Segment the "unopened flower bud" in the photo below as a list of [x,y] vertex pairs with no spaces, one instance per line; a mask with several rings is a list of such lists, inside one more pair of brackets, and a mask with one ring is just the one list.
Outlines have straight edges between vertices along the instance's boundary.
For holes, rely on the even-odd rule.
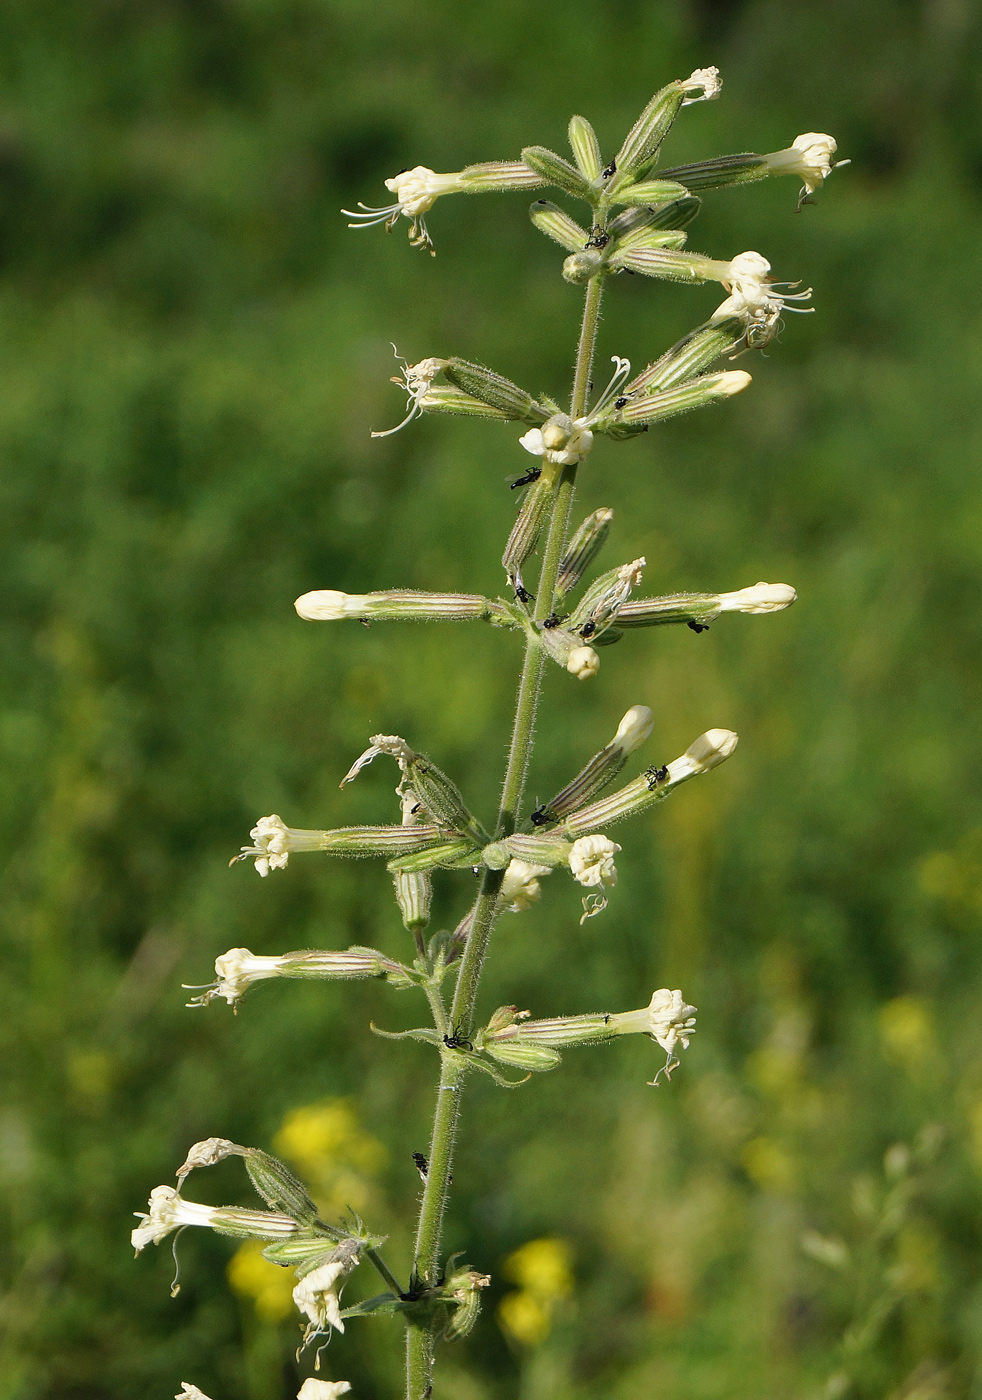
[[677,182],[691,192],[720,188],[758,181],[768,176],[767,157],[751,153],[742,153],[715,158],[667,169],[662,172],[663,177]]
[[571,252],[578,253],[583,251],[590,237],[589,233],[578,224],[559,207],[546,200],[538,200],[530,206],[530,218],[535,227]]
[[596,424],[597,430],[615,438],[654,423],[661,422],[685,412],[726,400],[743,391],[752,381],[752,376],[744,371],[725,371],[717,374],[702,376],[676,387],[630,400],[619,409],[613,409],[604,420]]
[[311,1226],[317,1218],[317,1208],[300,1179],[280,1160],[258,1148],[244,1149],[243,1156],[247,1172],[255,1189],[271,1208],[289,1216],[305,1227]]
[[329,1382],[313,1377],[309,1377],[303,1383],[297,1395],[297,1400],[339,1400],[339,1397],[351,1391],[351,1384],[346,1381]]
[[551,1047],[523,1043],[516,1040],[489,1040],[484,1047],[487,1053],[500,1063],[534,1072],[546,1072],[558,1066],[561,1062],[561,1055]]
[[522,1018],[505,1025],[494,1027],[490,1022],[481,1039],[483,1047],[494,1053],[492,1047],[513,1044],[566,1048],[580,1045],[601,1043],[611,1039],[614,1033],[609,1026],[610,1016],[604,1013],[555,1018],[533,1021]]
[[647,180],[635,184],[618,187],[616,198],[617,203],[635,206],[646,206],[667,203],[680,198],[684,198],[688,193],[687,186],[675,180],[659,179],[661,180]]
[[492,869],[504,869],[511,858],[533,865],[551,869],[558,865],[568,864],[571,843],[563,835],[551,832],[531,834],[518,833],[486,847],[481,854],[482,862]]
[[600,508],[587,517],[573,536],[560,563],[555,592],[557,601],[576,588],[606,540],[614,512],[608,508]]
[[574,285],[582,285],[588,282],[598,274],[605,267],[605,258],[603,254],[595,249],[588,249],[574,253],[564,261],[562,271],[563,278]]
[[537,809],[531,818],[535,826],[557,821],[586,803],[606,786],[622,769],[628,755],[643,744],[650,735],[653,725],[653,713],[647,706],[635,705],[625,714],[614,737],[551,801]]
[[530,489],[524,494],[502,556],[502,564],[510,585],[522,596],[524,591],[522,568],[537,544],[553,494],[552,474],[536,469],[537,475]]
[[[419,412],[460,416],[477,417],[499,421],[514,421],[514,415],[452,385],[434,385],[427,389],[419,401]],[[388,434],[373,434],[377,436],[384,436]]]
[[742,317],[713,319],[689,333],[624,387],[624,395],[630,399],[670,389],[683,384],[702,374],[719,357],[737,348],[745,335],[746,325]]
[[578,679],[583,680],[590,678],[598,672],[600,667],[600,657],[593,648],[588,646],[578,646],[572,650],[566,663],[566,670]]
[[547,148],[539,146],[531,146],[523,149],[522,158],[526,165],[538,173],[544,183],[560,188],[575,196],[589,201],[592,193],[590,186],[579,171],[557,154]]
[[653,767],[611,795],[581,808],[562,821],[560,832],[574,840],[584,833],[639,813],[663,800],[679,784],[717,765],[731,754],[737,743],[737,735],[727,730],[717,729],[700,736],[681,757],[660,768]]
[[719,595],[719,605],[721,613],[735,611],[751,614],[761,614],[785,609],[795,601],[797,596],[795,589],[788,584],[771,584],[760,582],[754,585],[732,592]]
[[350,619],[440,621],[488,618],[493,609],[489,600],[479,595],[423,592],[418,590],[399,589],[382,591],[361,595],[351,595],[335,590],[314,590],[303,595],[295,601],[295,610],[304,620],[327,621]]
[[570,120],[568,130],[569,141],[578,167],[585,180],[592,182],[600,178],[603,166],[603,160],[598,140],[590,122],[581,116],[575,114]]

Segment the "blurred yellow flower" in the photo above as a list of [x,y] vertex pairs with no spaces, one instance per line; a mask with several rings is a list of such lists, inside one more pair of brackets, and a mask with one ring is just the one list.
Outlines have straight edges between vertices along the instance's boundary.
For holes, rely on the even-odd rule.
[[928,1008],[921,1000],[912,996],[901,996],[885,1004],[879,1011],[879,1027],[884,1054],[887,1060],[913,1074],[922,1069],[934,1051],[934,1037]]
[[292,1290],[295,1280],[293,1270],[270,1263],[262,1257],[263,1241],[246,1241],[231,1258],[227,1267],[227,1277],[232,1290],[241,1297],[252,1300],[259,1320],[269,1323],[281,1322],[293,1312]]
[[370,1180],[386,1165],[388,1155],[384,1145],[361,1126],[350,1098],[335,1098],[289,1110],[273,1141],[274,1152],[292,1163],[307,1182],[319,1206],[328,1214],[336,1214],[347,1209],[362,1210],[371,1203],[373,1186]]
[[741,1154],[742,1164],[752,1180],[766,1191],[781,1193],[791,1190],[795,1181],[795,1165],[789,1153],[772,1139],[760,1136],[748,1141]]
[[551,1312],[547,1305],[529,1292],[523,1290],[510,1293],[503,1298],[498,1308],[498,1317],[502,1328],[508,1337],[521,1345],[530,1347],[539,1345],[548,1335],[551,1325]]
[[573,1291],[572,1253],[568,1242],[558,1238],[541,1238],[527,1243],[506,1258],[503,1268],[505,1276],[518,1285],[518,1290],[505,1296],[498,1308],[498,1317],[504,1333],[522,1346],[535,1346],[541,1343],[550,1332],[554,1305]]

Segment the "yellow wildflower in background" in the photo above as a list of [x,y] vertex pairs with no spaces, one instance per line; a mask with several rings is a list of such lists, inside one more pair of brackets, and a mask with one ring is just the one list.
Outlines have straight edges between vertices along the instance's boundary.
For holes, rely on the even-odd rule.
[[537,1346],[545,1339],[551,1328],[555,1305],[571,1293],[574,1285],[571,1250],[567,1242],[557,1238],[543,1238],[527,1242],[504,1261],[504,1275],[518,1285],[518,1290],[506,1295],[498,1307],[498,1320],[507,1337],[523,1346]]
[[338,1214],[349,1208],[360,1212],[371,1202],[373,1188],[371,1180],[386,1164],[388,1155],[383,1144],[361,1127],[356,1111],[350,1099],[335,1098],[289,1110],[273,1141],[273,1151],[295,1166],[310,1188],[319,1207],[327,1214]]
[[232,1257],[227,1267],[227,1277],[232,1290],[240,1297],[253,1300],[256,1313],[261,1321],[271,1323],[283,1321],[293,1310],[292,1290],[295,1280],[293,1271],[270,1262],[262,1257],[263,1241],[253,1240],[244,1243]]
[[910,996],[900,996],[885,1004],[879,1012],[879,1026],[884,1054],[887,1060],[916,1076],[933,1055],[935,1041],[928,1008],[920,999]]

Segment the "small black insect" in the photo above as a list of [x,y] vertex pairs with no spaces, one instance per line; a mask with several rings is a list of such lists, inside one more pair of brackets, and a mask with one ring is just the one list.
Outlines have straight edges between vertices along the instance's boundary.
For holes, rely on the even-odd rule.
[[421,1179],[425,1182],[428,1171],[428,1161],[424,1154],[420,1152],[412,1152],[412,1159],[420,1175]]
[[614,408],[617,410],[621,409],[628,403],[628,399],[626,396],[622,396],[614,401]]
[[422,803],[416,803],[411,809],[411,815],[416,815],[421,809]]
[[686,625],[689,629],[698,634],[703,632],[709,630],[708,624],[699,623],[693,620],[689,620]]
[[602,172],[602,178],[605,180],[609,179],[617,170],[616,161],[612,160]]
[[653,791],[659,782],[664,782],[668,776],[668,768],[664,765],[660,767],[652,766],[645,770],[645,776],[647,780],[649,791]]
[[531,484],[538,480],[541,475],[541,467],[533,467],[528,470],[526,474],[511,483],[510,488],[513,490],[526,485]]
[[537,827],[545,825],[556,819],[545,805],[541,805],[536,810],[532,812],[530,819],[533,826]]
[[556,627],[560,624],[560,616],[554,612],[547,618],[543,621],[542,625],[544,629],[552,629]]
[[461,1029],[459,1026],[451,1027],[451,1031],[450,1035],[444,1035],[443,1041],[446,1046],[451,1049],[461,1049],[473,1051],[473,1042],[461,1034]]
[[526,603],[534,601],[534,597],[521,583],[514,586],[516,597],[520,602]]
[[610,240],[610,236],[606,230],[600,225],[593,225],[591,232],[590,237],[585,245],[586,249],[594,248],[599,249],[603,249]]
[[580,635],[585,639],[591,637],[597,630],[597,624],[592,621],[587,621],[580,630]]

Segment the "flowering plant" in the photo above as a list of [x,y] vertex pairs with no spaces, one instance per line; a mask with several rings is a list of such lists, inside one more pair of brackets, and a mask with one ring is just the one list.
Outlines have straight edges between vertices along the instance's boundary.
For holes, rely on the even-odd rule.
[[[261,957],[236,947],[215,961],[216,978],[190,1005],[224,999],[234,1008],[254,983],[275,978],[376,979],[425,997],[432,1024],[386,1036],[426,1041],[438,1052],[440,1072],[428,1158],[416,1153],[423,1184],[411,1277],[397,1280],[381,1254],[382,1241],[360,1222],[342,1225],[323,1220],[305,1187],[283,1163],[261,1151],[214,1137],[194,1146],[178,1173],[179,1188],[156,1187],[132,1239],[137,1251],[188,1224],[265,1242],[264,1257],[297,1273],[293,1299],[305,1320],[303,1346],[368,1313],[399,1314],[407,1329],[406,1400],[429,1397],[438,1344],[468,1334],[489,1276],[441,1257],[441,1233],[464,1083],[475,1070],[508,1087],[561,1064],[561,1050],[639,1032],[667,1056],[653,1080],[670,1076],[695,1029],[696,1010],[678,989],[658,988],[642,1009],[536,1020],[508,1005],[481,1022],[477,994],[495,926],[504,913],[527,913],[542,894],[541,880],[560,867],[584,888],[582,920],[604,910],[622,848],[603,829],[660,804],[685,782],[708,772],[732,754],[738,737],[726,728],[711,728],[671,762],[652,764],[614,792],[604,792],[652,732],[651,710],[632,704],[612,737],[552,799],[527,812],[524,799],[541,678],[550,661],[582,681],[598,674],[601,650],[640,628],[683,623],[698,633],[726,613],[767,614],[789,607],[796,595],[788,584],[759,583],[735,590],[638,597],[647,561],[637,558],[585,580],[611,529],[612,510],[596,509],[570,534],[576,476],[601,439],[620,443],[679,413],[726,400],[749,387],[745,369],[713,369],[716,362],[771,343],[786,311],[802,311],[812,292],[772,279],[769,261],[752,250],[722,261],[683,249],[703,191],[786,173],[803,181],[801,201],[810,200],[832,168],[833,138],[810,132],[776,154],[731,156],[659,170],[660,147],[682,107],[719,95],[719,73],[708,67],[655,93],[612,160],[605,160],[589,121],[574,115],[568,131],[575,164],[542,147],[528,146],[517,160],[473,165],[449,175],[417,166],[385,182],[395,202],[349,214],[356,229],[408,218],[411,244],[434,251],[424,217],[443,195],[551,187],[586,204],[589,218],[581,225],[554,203],[539,198],[531,205],[531,223],[566,250],[562,277],[584,288],[584,309],[568,410],[545,395],[535,396],[495,371],[455,356],[432,356],[404,367],[396,381],[409,399],[398,432],[423,413],[462,414],[521,424],[520,446],[534,461],[513,485],[524,491],[503,553],[504,597],[394,589],[355,596],[323,588],[298,597],[295,609],[304,620],[473,620],[515,632],[524,651],[499,812],[485,825],[450,777],[400,736],[377,734],[340,782],[344,787],[379,757],[398,766],[396,821],[389,825],[303,831],[272,815],[260,818],[236,860],[252,859],[261,877],[287,868],[291,855],[309,852],[385,859],[412,949],[401,963],[371,948],[299,951]],[[695,284],[717,282],[727,295],[711,315],[637,375],[619,354],[608,387],[588,403],[602,295],[607,278],[624,273]],[[190,1171],[239,1155],[268,1210],[208,1207],[184,1200],[179,1191]],[[427,935],[434,876],[472,870],[481,877],[478,894],[454,930]],[[347,1308],[340,1302],[344,1281],[364,1261],[372,1264],[385,1284],[382,1293]],[[344,1394],[348,1384],[308,1379],[302,1400]],[[525,573],[539,548],[542,558],[535,579]]]

